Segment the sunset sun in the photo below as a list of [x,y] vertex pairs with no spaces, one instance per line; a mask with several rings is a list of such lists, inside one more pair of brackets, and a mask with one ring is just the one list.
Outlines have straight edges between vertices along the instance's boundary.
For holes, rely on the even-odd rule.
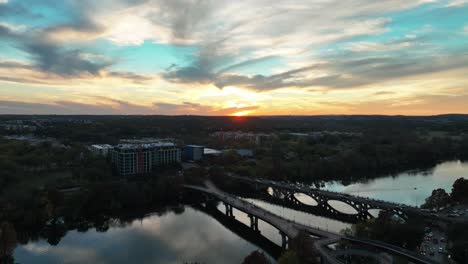
[[243,116],[247,116],[251,114],[253,112],[249,110],[245,111],[241,111],[237,112],[231,114],[231,116],[241,117]]

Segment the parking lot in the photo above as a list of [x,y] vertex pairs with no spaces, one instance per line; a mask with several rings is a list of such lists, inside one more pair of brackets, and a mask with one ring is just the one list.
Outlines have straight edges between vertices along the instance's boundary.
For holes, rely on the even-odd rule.
[[447,250],[447,239],[444,232],[440,229],[427,226],[429,227],[425,227],[425,231],[426,231],[424,239],[420,247],[420,253],[430,258],[431,258],[439,263],[448,263]]
[[443,215],[448,217],[457,218],[459,219],[462,218],[466,219],[468,222],[468,206],[466,205],[457,205],[450,207],[443,210],[439,212],[439,215]]

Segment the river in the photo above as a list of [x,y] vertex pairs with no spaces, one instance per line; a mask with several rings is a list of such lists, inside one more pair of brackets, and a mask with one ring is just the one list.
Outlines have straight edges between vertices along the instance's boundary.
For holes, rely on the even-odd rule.
[[452,161],[441,163],[430,170],[405,172],[394,175],[361,181],[346,185],[339,182],[333,182],[325,183],[324,189],[346,193],[354,195],[363,196],[415,206],[419,206],[423,204],[428,196],[430,196],[433,190],[439,188],[443,188],[450,194],[454,181],[461,177],[468,178],[468,162]]
[[67,263],[71,264],[80,263],[108,264],[129,263],[166,263],[171,264],[196,263],[231,263],[239,264],[249,254],[258,247],[244,240],[227,229],[217,221],[206,214],[186,206],[184,212],[179,215],[171,212],[161,216],[156,215],[149,215],[140,220],[136,220],[123,227],[116,226],[110,228],[105,232],[97,232],[93,228],[83,233],[75,231],[69,231],[57,246],[49,245],[45,240],[41,240],[18,246],[14,253],[15,263],[56,264]]
[[[258,247],[232,232],[209,215],[186,206],[181,214],[171,212],[161,215],[148,215],[142,219],[135,220],[124,226],[114,225],[105,232],[98,232],[92,229],[85,232],[69,231],[56,246],[49,245],[46,241],[41,239],[17,246],[14,253],[15,263],[35,263],[39,264],[52,263],[68,263],[72,264],[79,263],[179,263],[241,263],[244,258]],[[468,163],[453,161],[440,164],[428,171],[406,172],[391,176],[357,182],[347,185],[337,182],[325,183],[325,189],[413,205],[419,205],[423,203],[425,198],[430,195],[433,189],[443,188],[449,192],[454,181],[459,178],[468,176]],[[257,200],[249,200],[277,214],[292,220],[331,231],[337,232],[351,225],[334,220],[299,212]],[[277,230],[265,223],[260,223],[259,227],[263,235],[279,245],[280,237]],[[248,225],[249,221],[246,215],[235,210],[235,218]],[[224,210],[220,205],[219,210]]]

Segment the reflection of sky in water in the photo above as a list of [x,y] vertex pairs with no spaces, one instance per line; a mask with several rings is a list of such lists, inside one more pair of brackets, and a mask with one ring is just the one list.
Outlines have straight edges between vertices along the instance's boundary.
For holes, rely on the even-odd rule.
[[[106,233],[99,233],[93,230],[83,233],[71,231],[62,239],[58,246],[51,246],[43,240],[31,242],[26,245],[18,246],[14,254],[16,263],[31,263],[44,264],[65,263],[69,264],[82,263],[111,264],[128,263],[181,263],[188,262],[217,263],[241,263],[244,257],[258,248],[234,234],[209,216],[186,207],[185,212],[179,215],[169,213],[163,216],[150,216],[140,221],[138,220],[123,228],[110,228]],[[332,183],[326,184],[326,189],[413,205],[420,205],[431,193],[433,189],[442,188],[450,192],[454,181],[461,177],[468,178],[468,163],[454,162],[444,162],[428,172],[410,173],[402,173],[395,176],[384,177],[346,186],[339,183]],[[248,199],[250,201],[274,213],[289,219],[308,225],[337,232],[351,225],[334,220],[296,211],[267,203],[263,201]],[[260,220],[259,225],[262,234],[276,243],[280,245],[281,239],[276,228]],[[235,218],[250,226],[250,221],[246,214],[234,210]],[[218,208],[224,212],[224,205]]]
[[325,189],[353,194],[354,195],[364,196],[411,205],[419,205],[423,204],[426,198],[431,195],[433,189],[442,188],[449,193],[455,180],[461,177],[468,178],[468,163],[454,161],[439,164],[432,170],[424,172],[402,173],[395,176],[391,176],[368,180],[367,182],[355,183],[345,186],[343,184],[336,182],[326,184]]
[[23,246],[18,246],[14,253],[16,263],[68,263],[72,264],[77,263],[118,263],[170,263],[198,262],[207,263],[241,263],[245,256],[258,248],[234,234],[209,216],[187,207],[184,213],[180,215],[169,213],[163,216],[149,216],[141,221],[137,220],[126,227],[120,228],[110,228],[106,233],[99,233],[93,230],[85,233],[70,231],[57,246],[51,246],[44,241],[31,242]]

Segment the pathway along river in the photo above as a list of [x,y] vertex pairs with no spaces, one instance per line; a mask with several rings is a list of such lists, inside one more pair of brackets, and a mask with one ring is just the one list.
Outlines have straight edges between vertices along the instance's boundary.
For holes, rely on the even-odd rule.
[[[208,215],[186,206],[183,212],[178,214],[171,212],[161,215],[149,215],[140,220],[136,220],[125,226],[115,226],[110,228],[105,232],[97,232],[93,228],[83,233],[75,231],[69,231],[56,246],[49,245],[45,240],[34,241],[17,247],[14,253],[15,263],[35,263],[39,264],[52,263],[100,263],[104,264],[135,263],[191,263],[195,262],[208,263],[241,263],[243,258],[258,247],[244,240],[226,228]],[[461,177],[468,178],[468,164],[455,161],[442,163],[430,171],[406,173],[370,180],[366,182],[353,183],[346,186],[337,182],[325,184],[327,189],[414,205],[419,205],[423,203],[425,198],[436,188],[444,188],[449,192],[454,181]],[[305,224],[337,232],[349,226],[349,224],[280,207],[256,200],[249,200],[255,203],[283,216]],[[276,243],[280,244],[280,237],[276,229],[265,223],[260,222],[259,226],[262,234]],[[236,219],[249,224],[248,218],[242,213],[235,210]],[[305,202],[309,202],[307,197],[303,197]],[[220,205],[219,210],[225,210]]]

